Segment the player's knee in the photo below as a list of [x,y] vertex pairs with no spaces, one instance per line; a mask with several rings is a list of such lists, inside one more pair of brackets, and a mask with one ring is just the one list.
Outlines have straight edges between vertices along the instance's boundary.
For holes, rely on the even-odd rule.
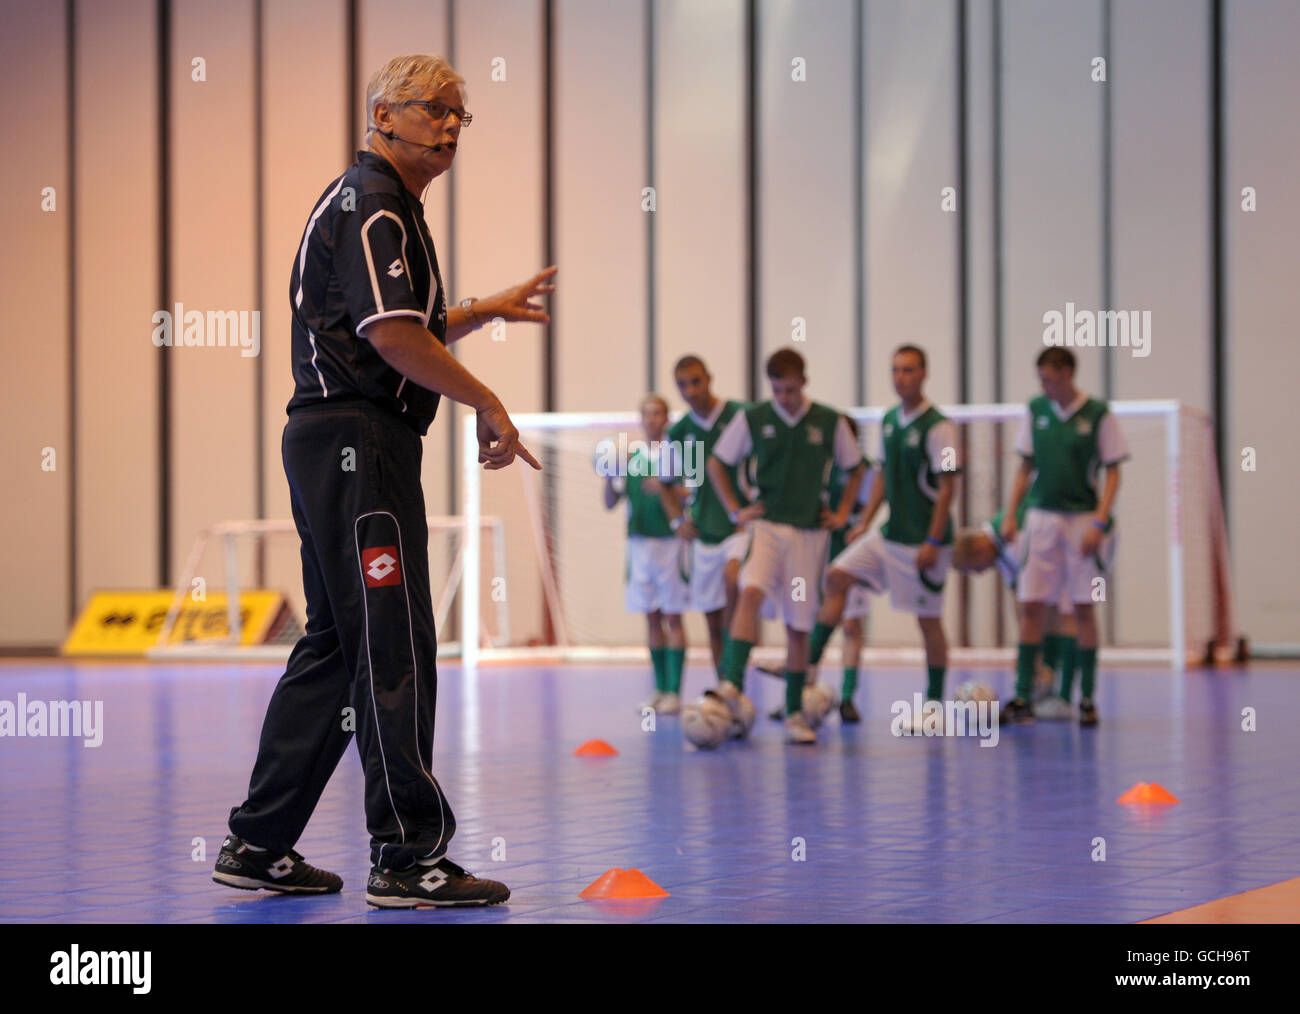
[[831,566],[828,573],[827,584],[829,592],[837,595],[844,594],[853,585],[853,578],[845,571]]

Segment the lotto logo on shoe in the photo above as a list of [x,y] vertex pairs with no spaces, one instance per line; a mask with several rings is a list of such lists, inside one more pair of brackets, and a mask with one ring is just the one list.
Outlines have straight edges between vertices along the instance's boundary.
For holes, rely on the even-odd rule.
[[395,546],[380,546],[362,550],[362,564],[367,587],[401,585],[401,574],[398,564],[397,550]]

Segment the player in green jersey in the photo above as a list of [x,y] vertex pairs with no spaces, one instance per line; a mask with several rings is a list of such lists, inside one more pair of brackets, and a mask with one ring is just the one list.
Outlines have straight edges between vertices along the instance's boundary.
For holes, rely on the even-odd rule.
[[[956,427],[923,396],[928,364],[923,350],[911,344],[899,347],[892,357],[892,380],[901,403],[883,416],[878,456],[880,466],[860,522],[850,533],[848,547],[833,560],[826,579],[826,591],[811,639],[811,660],[817,662],[834,628],[843,617],[848,589],[858,582],[882,593],[887,587],[893,608],[916,615],[925,647],[928,671],[927,700],[941,700],[947,664],[947,644],[942,625],[943,587],[951,557],[952,527],[950,512],[960,466]],[[887,501],[890,515],[880,531],[866,534],[879,507]],[[917,728],[921,728],[922,714],[912,716]]]
[[[1030,400],[1015,446],[1022,459],[1002,523],[1002,536],[1009,541],[1017,536],[1016,512],[1027,493],[1033,499],[1024,522],[1025,562],[1017,584],[1020,618],[1016,697],[1003,709],[1002,722],[1031,722],[1034,716],[1027,702],[1043,637],[1045,607],[1067,592],[1075,605],[1080,679],[1080,724],[1088,727],[1098,724],[1093,700],[1098,642],[1094,601],[1104,597],[1115,548],[1112,512],[1120,481],[1119,465],[1129,454],[1120,426],[1105,401],[1089,397],[1075,386],[1075,357],[1069,349],[1053,345],[1040,353],[1036,364],[1043,395]],[[1073,672],[1064,674],[1063,695],[1071,694]],[[1098,478],[1103,468],[1106,474],[1099,493]]]
[[[749,533],[732,522],[706,475],[690,475],[692,464],[706,461],[730,420],[744,407],[741,402],[720,399],[711,392],[711,377],[701,358],[686,355],[675,364],[674,379],[690,410],[667,431],[671,448],[681,450],[678,466],[664,482],[663,505],[673,531],[689,545],[691,608],[705,615],[715,666],[719,679],[723,677],[723,653],[725,632],[735,606],[739,569],[747,547]],[[740,489],[738,467],[727,470],[734,489]],[[742,496],[742,506],[749,504]]]
[[[716,690],[738,713],[748,655],[756,639],[759,612],[766,595],[780,602],[787,635],[786,733],[788,742],[813,743],[817,737],[802,712],[802,695],[808,663],[808,631],[812,629],[830,532],[845,525],[867,464],[841,413],[806,397],[804,359],[796,352],[785,348],[773,354],[765,364],[773,398],[737,412],[715,446],[706,468],[732,523],[751,525],[750,549],[739,576],[740,594],[725,650],[725,677]],[[743,508],[727,470],[752,455],[759,498]],[[838,464],[850,474],[839,504],[827,511],[821,496],[832,464]]]
[[677,714],[680,710],[680,694],[686,647],[682,618],[689,601],[689,588],[682,566],[681,541],[675,537],[661,503],[662,477],[671,471],[671,456],[653,451],[667,447],[664,437],[668,421],[668,402],[653,393],[641,401],[642,423],[648,447],[637,447],[628,457],[625,476],[605,474],[604,504],[610,510],[624,497],[628,503],[627,550],[625,604],[628,611],[646,614],[648,644],[655,675],[655,693],[642,704],[662,714]]

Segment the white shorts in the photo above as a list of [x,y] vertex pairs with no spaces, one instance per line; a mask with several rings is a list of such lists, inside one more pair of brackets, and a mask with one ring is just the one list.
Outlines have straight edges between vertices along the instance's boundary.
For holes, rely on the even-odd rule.
[[676,537],[655,538],[642,536],[628,536],[625,602],[627,612],[640,613],[660,612],[678,615],[687,611],[689,604],[689,584],[682,565],[686,548],[682,540]]
[[759,519],[750,523],[751,537],[749,551],[740,573],[739,588],[760,587],[772,599],[780,603],[782,619],[787,626],[797,631],[808,632],[813,629],[820,602],[820,588],[830,534],[827,530],[803,529]]
[[[1016,538],[1008,545],[1008,553],[1017,563],[1017,574],[1023,574],[1026,561],[1022,551],[1028,542],[1023,531],[1018,531]],[[1068,587],[1063,589],[1056,606],[1057,614],[1061,616],[1072,616],[1075,611]],[[1019,577],[1017,583],[1010,586],[1012,592],[1016,593],[1019,586]]]
[[1069,513],[1030,508],[1026,516],[1024,532],[1020,535],[1018,549],[1024,561],[1017,583],[1018,601],[1051,603],[1067,598],[1075,604],[1093,604],[1093,583],[1097,578],[1110,579],[1116,544],[1115,530],[1104,536],[1096,554],[1087,556],[1080,551],[1083,535],[1092,527],[1093,515],[1087,512]]
[[879,593],[889,590],[891,604],[894,609],[921,617],[937,617],[942,615],[944,582],[951,562],[952,546],[939,547],[937,564],[923,576],[918,572],[916,560],[920,547],[890,542],[877,530],[849,544],[832,562],[832,566],[847,573],[856,581]]
[[691,541],[690,594],[691,609],[705,614],[724,608],[726,604],[725,571],[726,565],[733,560],[739,561],[744,559],[749,543],[749,532],[743,529],[734,533],[719,543],[710,545],[696,539]]
[[841,620],[848,620],[859,619],[867,616],[870,610],[871,598],[871,593],[869,589],[862,585],[855,584],[848,590],[845,608]]

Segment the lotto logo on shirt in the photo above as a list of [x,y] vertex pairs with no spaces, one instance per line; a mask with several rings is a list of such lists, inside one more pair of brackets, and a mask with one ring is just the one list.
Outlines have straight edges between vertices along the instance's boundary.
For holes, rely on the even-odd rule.
[[362,565],[367,588],[397,585],[401,585],[401,573],[398,563],[398,553],[395,546],[380,546],[362,550]]

